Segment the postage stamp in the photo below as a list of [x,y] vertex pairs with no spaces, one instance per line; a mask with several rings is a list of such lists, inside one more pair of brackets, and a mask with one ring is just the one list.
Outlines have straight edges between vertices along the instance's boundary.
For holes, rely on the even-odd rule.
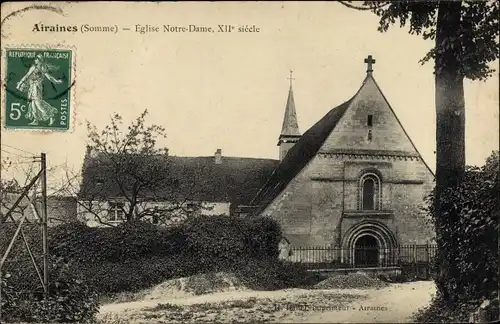
[[5,80],[4,121],[6,129],[30,129],[66,131],[70,129],[72,111],[71,110],[71,89],[74,83],[73,77],[73,51],[69,49],[14,48],[8,48],[5,54]]

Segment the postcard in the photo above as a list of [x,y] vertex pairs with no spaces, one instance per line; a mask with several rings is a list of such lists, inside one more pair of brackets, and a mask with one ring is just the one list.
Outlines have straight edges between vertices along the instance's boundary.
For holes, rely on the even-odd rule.
[[[443,224],[436,221],[445,211],[446,189],[475,178],[469,201],[480,201],[498,187],[477,189],[498,165],[499,117],[498,72],[488,73],[487,68],[498,70],[498,55],[487,55],[471,37],[475,51],[463,40],[457,51],[451,29],[443,33],[444,6],[438,2],[401,8],[389,2],[108,2],[3,2],[1,22],[1,205],[0,271],[2,283],[0,321],[84,322],[115,323],[216,322],[248,321],[310,323],[410,322],[454,288],[444,268]],[[477,233],[495,225],[488,202],[460,212],[466,223],[449,231],[464,233],[477,225]],[[497,6],[483,2],[470,6],[455,2],[463,10],[482,5],[474,32],[481,33],[486,49],[499,33],[482,26]],[[62,303],[59,280],[66,280],[69,294],[62,309],[42,303]],[[18,289],[29,307],[13,311],[12,293]],[[35,299],[35,290],[43,294],[43,299]],[[467,292],[483,289],[476,285]]]

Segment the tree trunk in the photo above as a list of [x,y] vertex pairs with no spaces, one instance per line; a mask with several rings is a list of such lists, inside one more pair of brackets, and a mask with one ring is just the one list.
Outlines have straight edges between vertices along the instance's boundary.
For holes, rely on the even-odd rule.
[[[447,189],[458,185],[465,171],[465,108],[463,82],[464,78],[460,68],[460,61],[461,49],[459,39],[460,31],[461,1],[443,1],[439,3],[436,31],[436,47],[437,51],[435,59],[435,94],[436,116],[436,177],[435,206],[439,250],[441,263],[438,277],[436,281],[439,290],[445,299],[450,300],[451,291],[447,288],[448,278],[452,278],[453,272],[453,253],[449,254],[449,248],[444,249],[443,245],[456,246],[452,241],[454,236],[440,229],[456,221],[457,215],[448,215],[444,218],[443,213],[447,208],[442,199],[443,192]],[[444,50],[440,50],[444,46]]]

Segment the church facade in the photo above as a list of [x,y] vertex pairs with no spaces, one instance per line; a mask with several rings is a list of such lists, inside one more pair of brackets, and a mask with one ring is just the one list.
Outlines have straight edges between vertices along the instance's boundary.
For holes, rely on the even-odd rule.
[[300,135],[291,84],[281,133],[279,138],[280,164],[253,200],[254,215],[267,216],[277,220],[281,224],[285,240],[293,246],[328,245],[339,249],[343,263],[354,257],[353,251],[359,248],[373,246],[388,254],[405,244],[427,244],[434,238],[433,228],[422,209],[425,197],[433,190],[434,176],[408,135],[373,77],[372,60],[370,55],[365,61],[368,65],[367,75],[357,93],[350,99],[334,108],[302,135]]
[[[278,139],[279,160],[226,157],[218,150],[213,157],[188,157],[168,156],[165,161],[179,181],[178,199],[189,202],[206,204],[217,207],[207,213],[246,217],[268,216],[278,221],[282,227],[283,239],[280,245],[284,257],[288,256],[287,247],[329,246],[340,252],[332,258],[349,263],[355,261],[355,251],[360,248],[375,247],[377,252],[369,256],[381,261],[390,256],[402,245],[431,243],[434,237],[433,228],[423,210],[424,199],[434,187],[434,176],[408,135],[373,77],[372,65],[373,61],[370,55],[365,61],[368,65],[367,74],[360,88],[353,97],[333,109],[302,135],[299,129],[292,84],[290,86],[281,133]],[[79,204],[103,205],[101,218],[113,222],[123,222],[119,212],[127,207],[127,201],[107,174],[106,160],[101,159],[99,154],[88,151],[84,159]],[[77,212],[89,226],[99,226],[95,215],[85,210]],[[161,203],[170,203],[166,197]],[[172,188],[165,188],[165,192],[170,192]],[[197,179],[192,184],[188,179]]]

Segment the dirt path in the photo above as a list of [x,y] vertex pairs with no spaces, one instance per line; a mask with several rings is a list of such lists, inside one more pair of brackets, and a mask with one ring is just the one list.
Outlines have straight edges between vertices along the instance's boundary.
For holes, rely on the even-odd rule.
[[386,288],[378,290],[373,289],[369,290],[341,289],[319,290],[292,289],[276,291],[239,291],[218,293],[196,296],[188,296],[103,305],[100,311],[103,324],[116,322],[117,318],[126,319],[126,323],[156,323],[196,321],[203,322],[216,322],[248,321],[298,323],[402,323],[410,321],[410,316],[416,311],[429,303],[435,291],[434,282],[412,282],[414,283],[393,284]]
[[264,299],[277,299],[291,297],[295,297],[310,294],[312,290],[298,289],[286,289],[288,290],[268,291],[250,291],[222,292],[196,296],[178,297],[163,299],[159,299],[143,300],[131,302],[111,304],[103,305],[100,309],[100,314],[127,312],[131,312],[149,307],[153,307],[161,303],[167,303],[175,305],[184,306],[207,303],[218,303],[239,300],[247,300],[251,298]]
[[395,284],[380,290],[367,290],[366,299],[352,302],[347,310],[340,310],[330,311],[326,310],[309,312],[299,317],[293,314],[283,318],[283,322],[294,323],[407,323],[411,321],[412,314],[421,308],[429,304],[435,292],[435,287],[433,281],[422,281],[402,284]]

